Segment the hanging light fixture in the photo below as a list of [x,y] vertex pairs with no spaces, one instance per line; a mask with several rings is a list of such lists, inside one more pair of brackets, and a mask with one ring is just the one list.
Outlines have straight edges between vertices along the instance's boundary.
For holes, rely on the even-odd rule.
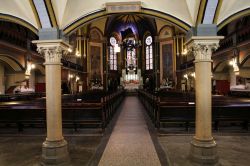
[[139,40],[135,40],[135,38],[129,38],[125,39],[122,43],[122,45],[126,48],[131,48],[129,49],[137,48],[141,46],[141,41]]

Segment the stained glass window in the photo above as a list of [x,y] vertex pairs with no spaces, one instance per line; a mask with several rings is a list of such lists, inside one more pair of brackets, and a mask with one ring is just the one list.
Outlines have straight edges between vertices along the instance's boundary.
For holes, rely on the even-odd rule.
[[145,41],[146,45],[146,70],[152,70],[153,68],[153,54],[152,41],[152,37],[150,36],[148,36]]
[[129,48],[127,51],[127,67],[131,70],[133,66],[133,69],[137,67],[136,63],[137,65],[136,58],[136,52],[135,48]]
[[116,41],[113,40],[117,40],[113,37],[111,37],[110,42],[111,46],[109,48],[109,62],[110,70],[117,70],[117,54],[115,52],[114,48]]
[[114,51],[114,47],[112,46],[110,46],[110,47],[109,51],[110,49],[109,55],[110,69],[111,70],[117,70],[117,56],[115,52]]

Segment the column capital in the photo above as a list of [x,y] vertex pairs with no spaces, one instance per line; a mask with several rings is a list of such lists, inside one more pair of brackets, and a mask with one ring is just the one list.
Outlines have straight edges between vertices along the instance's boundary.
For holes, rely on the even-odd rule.
[[219,46],[219,40],[223,39],[225,37],[221,36],[193,36],[184,44],[187,45],[188,51],[193,53],[195,57],[195,62],[204,61],[211,61],[211,59],[212,51],[217,49]]
[[44,56],[46,65],[47,64],[56,64],[61,63],[61,60],[62,56],[67,54],[72,50],[70,45],[65,42],[62,40],[36,40],[31,42],[37,45],[37,49],[38,53],[39,53]]

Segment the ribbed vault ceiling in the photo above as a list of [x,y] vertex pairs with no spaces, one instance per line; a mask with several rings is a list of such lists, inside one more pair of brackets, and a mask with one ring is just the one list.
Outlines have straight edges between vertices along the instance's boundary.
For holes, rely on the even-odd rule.
[[[44,0],[48,14],[44,13],[45,10],[33,10],[38,6],[36,0],[0,0],[0,18],[4,19],[7,16],[13,16],[19,19],[24,20],[29,24],[37,29],[41,28],[42,24],[48,15],[50,18],[52,26],[57,26],[61,29],[63,29],[76,21],[97,11],[105,9],[105,3],[110,2],[124,2],[124,0],[99,0],[95,1],[85,0]],[[212,3],[208,3],[208,0],[146,0],[141,0],[142,8],[158,11],[174,18],[181,21],[190,26],[194,26],[197,25],[198,18],[209,18],[211,19],[207,21],[212,21],[211,17],[216,16],[216,24],[220,24],[226,19],[230,17],[234,17],[242,11],[246,11],[242,14],[249,14],[250,6],[250,0],[209,0],[210,1],[215,1]],[[132,0],[126,0],[126,2],[135,2]],[[211,5],[206,8],[206,3]],[[204,17],[205,13],[209,16]],[[11,21],[15,21],[13,18]]]

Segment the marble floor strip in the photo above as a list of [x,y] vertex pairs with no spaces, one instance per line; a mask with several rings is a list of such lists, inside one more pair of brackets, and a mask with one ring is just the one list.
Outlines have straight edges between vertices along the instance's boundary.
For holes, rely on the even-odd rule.
[[161,164],[156,152],[154,145],[151,139],[150,135],[143,113],[143,108],[137,97],[126,97],[125,102],[122,109],[112,133],[99,163],[99,166],[128,166],[126,165],[133,166],[160,166]]

